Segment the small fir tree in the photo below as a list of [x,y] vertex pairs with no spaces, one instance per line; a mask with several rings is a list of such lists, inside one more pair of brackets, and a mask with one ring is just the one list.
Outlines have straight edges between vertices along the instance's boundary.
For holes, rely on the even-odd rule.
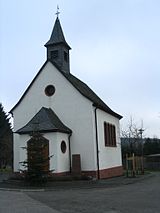
[[47,178],[50,172],[49,169],[49,161],[52,156],[49,156],[49,149],[48,145],[49,141],[45,138],[38,132],[34,132],[31,137],[31,138],[27,143],[27,147],[23,147],[27,150],[27,160],[23,162],[21,162],[24,167],[26,168],[26,172],[25,174],[26,180],[30,182],[31,183],[37,184],[47,181]]

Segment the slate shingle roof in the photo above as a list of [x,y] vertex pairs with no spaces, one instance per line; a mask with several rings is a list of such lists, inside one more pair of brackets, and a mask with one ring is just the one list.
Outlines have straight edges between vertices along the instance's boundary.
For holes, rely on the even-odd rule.
[[54,113],[52,109],[48,108],[42,107],[38,113],[23,127],[16,131],[16,133],[23,134],[25,134],[38,131],[41,132],[58,132],[71,133],[72,131],[66,126],[65,126],[55,113]]
[[122,118],[122,116],[118,114],[113,111],[93,92],[94,91],[90,89],[87,84],[86,84],[74,76],[74,75],[66,73],[62,73],[70,82],[81,94],[93,102],[93,105],[98,108],[103,110],[108,113],[120,119]]
[[46,47],[50,45],[61,43],[63,43],[69,47],[69,49],[71,49],[69,45],[67,43],[64,36],[61,26],[58,16],[57,18],[54,25],[53,30],[51,34],[50,40],[45,44]]

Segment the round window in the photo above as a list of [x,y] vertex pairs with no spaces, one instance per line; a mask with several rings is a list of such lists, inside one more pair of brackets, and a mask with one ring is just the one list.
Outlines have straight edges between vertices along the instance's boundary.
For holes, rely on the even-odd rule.
[[52,96],[55,92],[55,87],[52,85],[48,85],[45,89],[45,94],[48,96]]
[[67,148],[65,141],[62,141],[61,144],[61,149],[62,153],[65,153]]

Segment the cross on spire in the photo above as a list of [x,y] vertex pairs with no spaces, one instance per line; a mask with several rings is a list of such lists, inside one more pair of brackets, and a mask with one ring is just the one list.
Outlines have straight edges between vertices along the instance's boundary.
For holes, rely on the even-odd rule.
[[60,13],[59,10],[59,6],[57,4],[57,12],[55,14],[57,15],[57,19]]

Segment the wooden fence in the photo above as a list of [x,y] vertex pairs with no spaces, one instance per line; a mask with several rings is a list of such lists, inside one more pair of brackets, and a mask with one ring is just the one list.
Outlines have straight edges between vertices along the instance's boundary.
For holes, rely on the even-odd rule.
[[126,160],[125,164],[126,174],[127,177],[136,177],[136,175],[144,174],[144,158],[141,156],[135,156],[134,153],[130,156],[127,154],[126,155]]

